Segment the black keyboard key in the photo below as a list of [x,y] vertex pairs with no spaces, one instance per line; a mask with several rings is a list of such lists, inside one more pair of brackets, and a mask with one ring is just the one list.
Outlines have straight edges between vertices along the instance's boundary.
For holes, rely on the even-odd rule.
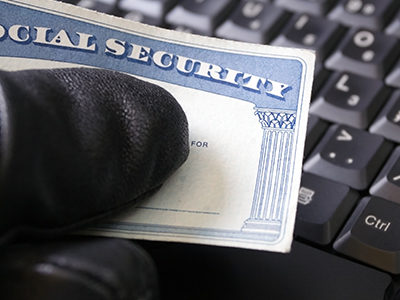
[[361,27],[373,30],[381,30],[387,23],[393,15],[393,14],[399,6],[400,2],[391,0],[341,0],[329,14],[329,18],[342,23],[348,26]]
[[386,27],[385,32],[387,34],[392,35],[398,38],[400,38],[400,10],[392,20],[390,24]]
[[381,81],[348,73],[334,73],[331,77],[328,82],[321,90],[318,97],[311,105],[310,112],[324,119],[337,123],[349,125],[357,128],[364,129],[370,124],[389,95],[389,91]]
[[168,13],[166,17],[166,22],[175,28],[182,28],[191,30],[193,32],[208,35],[212,35],[215,28],[230,11],[235,2],[232,0],[183,0]]
[[375,197],[362,199],[340,234],[334,245],[335,250],[386,271],[396,274],[400,274],[400,205],[391,201]]
[[266,1],[256,1],[242,0],[240,4],[230,16],[216,29],[216,36],[228,39],[239,40],[249,42],[264,44],[271,40],[271,38],[275,36],[277,32],[281,27],[283,23],[287,18],[288,14],[282,9],[273,5],[266,3]]
[[141,22],[153,25],[162,25],[166,14],[172,7],[176,4],[177,0],[120,0],[118,6],[120,10],[124,12],[124,17],[132,20]]
[[295,234],[303,238],[319,244],[326,245],[330,243],[336,235],[350,213],[358,198],[358,193],[347,186],[343,184],[331,181],[312,174],[303,173],[302,178],[296,218]]
[[385,82],[386,84],[393,87],[400,88],[400,59],[395,66],[386,77]]
[[304,157],[307,157],[319,140],[328,127],[328,124],[317,117],[317,116],[310,114],[308,118],[308,120],[306,138],[304,154]]
[[116,10],[117,0],[80,0],[76,5],[100,12],[109,14],[113,14]]
[[312,99],[318,93],[320,89],[325,83],[327,79],[328,78],[329,78],[331,72],[329,71],[325,68],[324,67],[322,63],[316,63],[315,66],[314,73],[314,77],[312,91]]
[[370,189],[370,193],[375,196],[381,197],[395,202],[400,203],[400,146],[396,148],[373,184]]
[[154,18],[146,16],[141,13],[137,11],[126,11],[119,9],[119,15],[124,18],[127,19],[134,21],[143,23],[156,26],[161,26],[164,24],[164,20],[162,19]]
[[357,190],[363,190],[367,188],[379,170],[391,149],[391,144],[382,137],[354,128],[342,125],[334,125],[329,128],[327,132],[305,163],[303,168],[305,172],[311,173],[336,181],[343,183]]
[[275,4],[284,8],[295,12],[306,13],[314,15],[324,15],[332,6],[337,0],[276,0]]
[[378,79],[383,79],[385,75],[392,66],[400,52],[400,45],[396,38],[382,34],[362,29],[354,29],[349,31],[344,39],[336,50],[326,61],[325,66],[329,69],[351,72],[360,75]]
[[119,4],[119,8],[128,11],[135,11],[140,13],[146,16],[158,19],[162,18],[166,13],[178,0],[124,0],[120,0]]
[[56,0],[62,2],[76,5],[80,0]]
[[272,45],[295,47],[312,49],[317,51],[317,60],[322,61],[329,53],[334,45],[337,43],[338,39],[343,32],[343,27],[336,23],[320,17],[311,16],[306,14],[296,14],[277,38],[272,43]]
[[381,135],[390,140],[400,143],[400,91],[398,91],[393,94],[388,102],[384,107],[370,128],[370,132]]

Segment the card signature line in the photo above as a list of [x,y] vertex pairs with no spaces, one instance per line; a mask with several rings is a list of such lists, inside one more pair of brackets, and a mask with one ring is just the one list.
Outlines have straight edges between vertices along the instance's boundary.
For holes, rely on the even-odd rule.
[[159,208],[151,207],[139,206],[136,208],[141,209],[156,210],[163,211],[180,212],[197,214],[214,215],[220,215],[220,213],[218,212],[201,211],[193,210],[172,209],[170,208]]

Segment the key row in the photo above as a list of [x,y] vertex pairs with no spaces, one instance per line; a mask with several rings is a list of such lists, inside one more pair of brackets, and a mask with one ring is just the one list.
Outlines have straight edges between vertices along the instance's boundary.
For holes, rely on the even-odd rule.
[[304,0],[242,0],[238,3],[234,0],[139,0],[63,0],[77,5],[111,14],[117,14],[155,25],[165,25],[164,21],[172,27],[182,27],[197,32],[201,31],[205,34],[211,35],[219,24],[225,21],[240,29],[260,30],[265,29],[266,24],[264,22],[268,17],[274,19],[276,14],[280,14],[285,11],[289,11],[293,13],[304,13],[316,16],[325,16],[334,21],[348,26],[361,27],[377,31],[386,28],[386,33],[399,36],[400,18],[400,12],[396,15],[400,5],[399,1],[385,0],[320,0],[316,1]]
[[271,41],[271,45],[304,48],[315,50],[317,54],[317,65],[324,65],[327,69],[339,71],[345,71],[375,79],[385,79],[387,85],[395,87],[400,87],[400,41],[395,37],[365,29],[359,28],[355,28],[347,30],[339,24],[322,18],[302,14],[293,16],[291,20],[277,37]]
[[[297,226],[296,230],[297,234],[314,242],[321,244],[329,244],[336,235],[338,231],[352,210],[357,201],[360,197],[360,193],[353,187],[349,186],[348,177],[340,178],[333,178],[308,167],[304,167],[305,171],[302,176],[301,187],[299,193],[299,203],[296,222]],[[369,190],[371,195],[391,201],[400,205],[400,147],[397,147],[390,156],[371,186]],[[351,154],[344,151],[342,153],[328,152],[343,156]],[[338,166],[343,168],[343,163],[341,166],[337,163],[334,168]],[[349,168],[347,160],[345,167]],[[358,169],[352,169],[357,173]],[[373,170],[372,174],[377,174]]]
[[388,0],[322,0],[315,1],[303,0],[276,0],[274,4],[284,7],[290,11],[297,12],[306,13],[319,16],[327,15],[328,18],[339,22],[348,26],[363,27],[375,30],[381,30],[391,22],[396,23],[397,16],[392,20],[400,4],[398,1]]
[[[292,16],[287,10],[279,6],[282,1],[278,1],[272,4],[267,1],[243,1],[233,10],[235,2],[230,0],[220,0],[216,1],[204,0],[177,1],[165,0],[135,0],[121,0],[117,6],[115,0],[80,0],[78,5],[106,12],[119,14],[131,19],[157,25],[163,25],[164,18],[170,26],[175,29],[208,35],[214,35],[224,38],[264,44],[268,43],[272,45],[306,48],[315,50],[317,54],[317,68],[325,67],[330,70],[344,71],[376,79],[384,79],[387,85],[400,88],[400,43],[398,39],[400,34],[400,26],[390,26],[389,34],[394,34],[395,36],[373,31],[363,24],[359,24],[363,28],[354,28],[349,30],[337,21],[333,21],[322,17],[299,13]],[[391,12],[396,10],[400,5],[400,1],[384,1],[380,0],[375,6],[385,5],[375,12],[387,16],[389,7]],[[301,1],[297,0],[293,2],[321,3],[325,1]],[[400,11],[397,18],[400,25]],[[352,10],[356,11],[355,1]]]
[[319,91],[315,93],[310,108],[311,113],[325,120],[336,123],[348,125],[360,129],[368,129],[373,133],[379,134],[390,140],[400,143],[400,89],[393,92],[387,87],[381,81],[345,72],[333,72]]
[[400,90],[397,90],[390,94],[389,90],[380,82],[348,73],[333,73],[326,84],[320,91],[311,104],[305,153],[306,157],[325,131],[328,122],[336,123],[350,126],[359,129],[367,129],[368,127],[369,132],[383,137],[388,140],[395,143],[400,143]]
[[[233,11],[225,22],[230,23],[240,28],[244,28],[251,29],[254,24],[261,24],[270,11],[275,11],[275,13],[281,13],[284,11],[290,11],[294,13],[305,13],[317,16],[323,16],[327,15],[329,19],[347,26],[361,27],[377,31],[380,31],[387,26],[387,34],[398,34],[397,32],[400,15],[395,15],[400,6],[400,2],[389,0],[320,0],[316,1],[304,0],[277,0],[271,3],[273,1],[253,0],[243,0],[234,8],[236,1],[230,0],[185,0],[180,2],[166,15],[167,23],[173,26],[183,26],[194,30],[198,29],[192,18],[202,16],[203,21],[212,21],[215,25],[219,24],[229,10]],[[208,34],[211,34],[216,27],[208,27]],[[261,27],[255,25],[255,29],[260,29]],[[179,19],[176,15],[179,10]]]
[[333,244],[333,248],[339,252],[393,274],[400,274],[400,222],[398,217],[400,213],[400,204],[392,201],[377,197],[364,197],[357,203],[358,195],[355,191],[342,184],[337,183],[309,174],[303,174],[295,227],[295,236],[323,245]]
[[[340,179],[340,182],[307,172],[303,173],[299,194],[295,230],[295,236],[322,245],[328,245],[333,244],[335,250],[386,271],[396,274],[400,274],[400,224],[398,216],[400,215],[400,147],[397,147],[392,153],[369,190],[371,196],[361,199],[361,193],[355,189],[347,185],[346,179]],[[338,136],[349,142],[350,135],[342,128]]]

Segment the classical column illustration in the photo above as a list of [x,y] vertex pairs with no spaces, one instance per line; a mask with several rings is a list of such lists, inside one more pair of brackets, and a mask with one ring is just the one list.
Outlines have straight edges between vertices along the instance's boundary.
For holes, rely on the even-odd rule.
[[273,111],[261,108],[256,108],[255,113],[258,117],[263,130],[263,134],[259,162],[258,171],[250,216],[245,222],[241,231],[260,233],[266,233],[279,235],[282,224],[283,213],[288,200],[286,195],[289,176],[292,166],[291,154],[293,142],[293,138],[296,116],[294,112]]

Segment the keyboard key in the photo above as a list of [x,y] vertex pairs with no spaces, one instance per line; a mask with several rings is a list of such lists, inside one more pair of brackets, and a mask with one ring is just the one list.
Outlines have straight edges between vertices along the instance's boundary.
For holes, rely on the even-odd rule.
[[396,36],[394,37],[400,38],[400,10],[392,20],[385,30],[385,33],[391,35]]
[[367,132],[354,128],[342,125],[334,125],[330,127],[325,135],[306,161],[303,168],[305,172],[311,173],[336,181],[343,183],[357,190],[365,190],[369,185],[379,170],[390,151],[392,146],[389,142],[385,141],[383,137],[371,134]]
[[120,0],[119,4],[119,8],[128,11],[134,11],[139,12],[146,16],[158,19],[162,18],[165,14],[178,0]]
[[315,65],[314,73],[314,77],[312,91],[312,98],[314,98],[317,94],[322,86],[324,85],[327,79],[328,78],[329,78],[331,72],[324,68],[323,64],[317,62]]
[[347,186],[343,184],[331,181],[312,174],[303,173],[302,178],[296,218],[295,234],[303,238],[319,244],[326,245],[330,243],[336,235],[350,213],[358,198],[358,193]]
[[307,128],[305,147],[304,153],[304,157],[307,157],[308,155],[314,147],[328,127],[328,124],[320,119],[316,116],[309,113]]
[[381,197],[395,202],[400,203],[400,145],[394,151],[382,170],[373,184],[370,189],[370,193],[375,196]]
[[166,19],[167,23],[174,27],[180,27],[184,30],[187,28],[193,32],[208,35],[212,35],[215,28],[230,11],[235,2],[232,0],[184,0],[176,6],[167,14]]
[[249,42],[264,44],[271,40],[276,34],[289,15],[282,9],[273,5],[269,4],[264,1],[256,1],[242,0],[240,4],[229,18],[222,23],[223,24],[216,29],[216,36],[228,39],[239,40]]
[[370,132],[381,135],[390,140],[400,143],[400,91],[398,91],[393,94],[388,102],[384,107],[370,128]]
[[109,14],[113,14],[116,10],[117,0],[80,0],[76,5],[100,12]]
[[395,66],[390,72],[386,78],[385,81],[386,84],[393,87],[400,88],[400,59]]
[[272,43],[272,45],[312,49],[317,51],[317,60],[322,61],[332,49],[332,48],[337,42],[344,30],[340,25],[320,17],[317,17],[304,14],[298,14],[293,17],[291,21],[284,29],[281,33]]
[[278,0],[274,3],[278,6],[284,7],[284,8],[295,12],[306,13],[314,15],[324,15],[332,6],[337,0]]
[[134,21],[143,23],[156,26],[160,26],[164,25],[164,21],[163,18],[154,18],[146,16],[141,13],[137,11],[126,11],[119,9],[119,15],[124,18],[127,19]]
[[346,26],[361,27],[373,30],[381,30],[391,18],[396,10],[400,5],[400,1],[386,0],[341,0],[329,14],[328,17],[333,20],[340,22]]
[[124,17],[132,20],[141,22],[153,25],[162,25],[166,13],[176,4],[177,0],[120,0],[118,5],[119,9],[125,12]]
[[310,112],[324,119],[337,123],[349,125],[357,128],[364,129],[370,124],[389,95],[389,91],[381,81],[348,73],[334,73],[320,92],[318,97],[313,102],[310,107]]
[[362,199],[340,234],[334,245],[334,249],[342,253],[386,271],[396,274],[400,274],[400,205],[391,201],[375,197],[371,197]]
[[365,76],[378,79],[382,79],[395,61],[400,51],[400,45],[396,38],[382,34],[362,29],[351,29],[348,33],[338,48],[326,61],[325,66],[329,69],[341,71],[346,71]]
[[56,0],[58,1],[66,3],[68,3],[76,5],[80,0]]

